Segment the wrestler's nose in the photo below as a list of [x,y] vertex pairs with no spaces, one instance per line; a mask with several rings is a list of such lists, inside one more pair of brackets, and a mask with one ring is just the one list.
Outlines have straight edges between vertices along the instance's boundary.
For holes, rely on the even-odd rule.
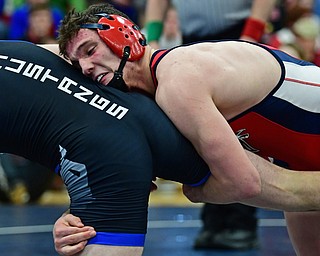
[[83,74],[87,76],[90,76],[93,72],[94,66],[92,62],[86,58],[81,58],[83,59],[79,59],[79,64],[81,68]]

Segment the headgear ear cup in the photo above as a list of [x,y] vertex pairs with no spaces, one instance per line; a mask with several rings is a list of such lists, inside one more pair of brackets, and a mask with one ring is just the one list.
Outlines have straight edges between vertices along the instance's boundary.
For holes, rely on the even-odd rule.
[[146,44],[146,40],[144,36],[136,25],[129,20],[121,16],[117,15],[112,15],[101,13],[103,14],[96,14],[99,16],[103,16],[99,20],[97,24],[84,24],[80,27],[82,28],[97,29],[99,36],[116,55],[121,58],[123,57],[123,53],[124,47],[129,46],[131,51],[128,60],[131,61],[139,60],[143,56],[145,49]]
[[138,60],[143,56],[145,49],[146,43],[146,39],[137,26],[129,20],[121,16],[117,15],[110,15],[105,13],[97,14],[97,16],[101,16],[98,23],[90,24],[82,24],[80,28],[97,29],[99,36],[116,55],[121,58],[123,57],[123,52],[125,47],[128,46],[130,47],[130,55],[128,59],[129,61],[133,61]]

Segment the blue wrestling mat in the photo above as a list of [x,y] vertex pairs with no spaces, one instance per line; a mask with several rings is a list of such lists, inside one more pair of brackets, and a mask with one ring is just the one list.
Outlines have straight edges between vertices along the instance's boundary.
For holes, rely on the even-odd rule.
[[[282,213],[276,211],[258,210],[259,226],[259,240],[260,246],[258,249],[246,251],[225,251],[221,250],[199,251],[195,251],[192,247],[194,240],[200,229],[201,225],[199,218],[201,208],[195,207],[151,207],[149,211],[149,227],[145,247],[144,256],[202,256],[210,255],[219,256],[289,256],[295,255],[293,249],[288,237]],[[52,226],[56,219],[66,210],[67,206],[40,206],[36,205],[18,206],[0,205],[0,255],[7,256],[19,256],[23,255],[38,256],[46,256],[57,255],[54,249],[52,234]]]

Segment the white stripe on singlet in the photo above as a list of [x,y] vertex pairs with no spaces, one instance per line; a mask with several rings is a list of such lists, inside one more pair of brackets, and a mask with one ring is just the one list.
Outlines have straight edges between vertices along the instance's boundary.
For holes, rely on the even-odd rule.
[[294,63],[288,62],[283,62],[285,66],[286,73],[284,82],[276,92],[274,96],[287,101],[296,106],[307,111],[316,113],[320,113],[320,68],[316,66],[302,66]]

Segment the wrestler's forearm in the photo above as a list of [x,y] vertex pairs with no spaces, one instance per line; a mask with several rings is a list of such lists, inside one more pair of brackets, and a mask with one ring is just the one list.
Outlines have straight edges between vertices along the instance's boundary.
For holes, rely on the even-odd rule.
[[277,209],[287,211],[301,211],[320,210],[320,172],[295,171],[282,168],[275,165],[249,152],[247,152],[249,158],[255,166],[260,174],[262,187],[261,193],[257,197],[242,200],[241,203],[252,205],[265,208]]
[[275,0],[254,0],[252,4],[251,13],[250,17],[266,22],[269,20],[271,13],[277,1]]
[[148,0],[146,6],[146,23],[148,22],[155,21],[159,21],[163,22],[165,15],[166,12],[169,6],[169,0]]
[[288,170],[275,165],[252,153],[246,152],[249,158],[260,174],[261,182],[261,192],[251,197],[239,197],[231,191],[236,191],[235,185],[231,185],[226,182],[222,182],[211,175],[207,182],[200,187],[194,187],[184,186],[183,189],[184,194],[193,202],[201,202],[219,204],[227,204],[237,202],[258,207],[272,209],[287,211],[303,211],[320,210],[320,172],[305,172]]

